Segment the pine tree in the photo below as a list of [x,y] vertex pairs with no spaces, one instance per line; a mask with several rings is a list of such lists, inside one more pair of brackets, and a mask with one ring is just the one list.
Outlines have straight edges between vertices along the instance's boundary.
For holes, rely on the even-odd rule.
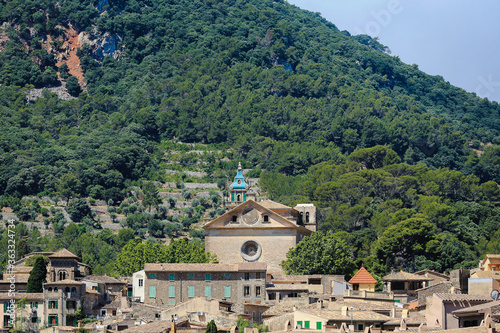
[[47,269],[45,260],[41,256],[36,259],[33,269],[30,274],[27,285],[26,293],[39,293],[43,292],[42,283],[46,282]]

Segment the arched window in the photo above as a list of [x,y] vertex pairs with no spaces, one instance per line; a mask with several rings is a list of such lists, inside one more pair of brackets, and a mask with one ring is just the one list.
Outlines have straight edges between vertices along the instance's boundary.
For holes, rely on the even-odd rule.
[[241,200],[241,194],[238,194],[237,197],[237,202],[240,202]]
[[70,292],[70,288],[68,287],[66,287],[65,290],[66,293],[69,293]]
[[72,293],[75,293],[76,291],[76,287],[72,287],[71,290]]
[[298,220],[298,224],[302,224],[303,222],[303,212],[300,212],[299,215]]
[[52,287],[48,287],[47,291],[48,289],[48,292],[52,292]]
[[65,280],[67,277],[67,272],[63,270],[62,270],[60,271],[59,272],[59,280]]
[[309,212],[306,212],[306,223],[309,223]]
[[54,287],[54,292],[58,292],[58,288],[56,287]]

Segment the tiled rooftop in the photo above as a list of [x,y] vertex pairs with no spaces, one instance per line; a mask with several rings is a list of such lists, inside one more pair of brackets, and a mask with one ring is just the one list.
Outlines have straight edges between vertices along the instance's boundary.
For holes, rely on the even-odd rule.
[[154,272],[224,272],[234,272],[257,271],[265,271],[267,267],[266,263],[252,262],[246,262],[248,263],[230,264],[207,263],[201,264],[187,263],[181,264],[173,263],[175,264],[165,263],[146,263],[144,270],[147,272],[155,271]]
[[82,277],[82,281],[89,281],[101,283],[112,284],[122,284],[125,283],[121,281],[112,277],[106,275],[102,276],[94,275],[90,275],[83,278]]
[[64,248],[48,256],[49,259],[58,258],[68,258],[81,259],[66,249]]
[[351,279],[348,283],[355,284],[372,284],[377,283],[376,279],[362,266],[358,271]]
[[347,315],[342,315],[342,310],[314,309],[303,309],[299,310],[296,310],[313,315],[318,316],[327,320],[351,320],[351,313],[352,315],[352,319],[356,321],[363,321],[384,322],[392,319],[391,317],[377,313],[378,312],[370,311],[358,310],[348,311]]
[[405,272],[401,270],[400,272],[394,272],[390,274],[383,277],[382,280],[387,281],[425,281],[429,280],[428,278],[421,276],[416,275],[411,273]]
[[444,301],[450,301],[448,302],[459,301],[481,301],[486,302],[491,301],[491,297],[489,295],[485,295],[463,294],[457,294],[439,293],[435,293],[436,296]]
[[266,208],[271,210],[274,209],[291,209],[291,207],[275,202],[271,200],[266,200],[258,202],[258,204]]

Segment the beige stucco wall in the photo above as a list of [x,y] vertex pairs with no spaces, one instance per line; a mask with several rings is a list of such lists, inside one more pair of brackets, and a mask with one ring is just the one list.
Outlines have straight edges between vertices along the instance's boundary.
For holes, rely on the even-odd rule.
[[281,261],[286,259],[286,255],[289,249],[296,246],[298,234],[296,229],[246,229],[208,229],[205,242],[206,251],[216,254],[220,263],[232,263],[245,262],[241,255],[241,247],[247,241],[252,240],[260,244],[263,253],[257,261],[267,263],[268,271],[273,272],[282,272],[280,265]]
[[494,289],[498,290],[500,286],[499,281],[492,278],[469,278],[468,283],[468,288],[469,294],[488,295],[492,294],[491,293]]
[[359,284],[359,290],[374,291],[375,291],[375,284]]

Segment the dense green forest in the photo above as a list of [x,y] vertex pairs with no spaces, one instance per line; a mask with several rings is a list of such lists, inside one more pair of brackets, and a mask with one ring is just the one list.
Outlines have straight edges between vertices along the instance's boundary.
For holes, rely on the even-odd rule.
[[[5,0],[0,2],[0,113],[0,191],[3,207],[25,195],[59,196],[64,198],[89,197],[117,203],[130,196],[130,188],[143,180],[168,181],[165,171],[166,150],[175,148],[174,142],[204,143],[224,152],[206,164],[207,181],[223,180],[235,162],[223,162],[228,148],[237,152],[231,158],[241,160],[246,167],[264,171],[260,181],[273,198],[282,202],[315,201],[321,209],[321,229],[347,232],[356,257],[381,275],[390,268],[415,266],[446,270],[460,265],[471,266],[483,252],[496,250],[493,234],[498,230],[497,184],[500,180],[500,105],[454,87],[438,76],[430,76],[386,53],[386,47],[367,36],[352,36],[314,13],[304,11],[282,0],[153,0]],[[95,44],[84,44],[77,52],[86,85],[79,86],[76,78],[68,73],[68,65],[57,65],[68,28],[73,27]],[[41,98],[27,102],[28,90],[62,83],[75,98],[65,101],[45,90]],[[409,243],[398,238],[404,231],[411,234]],[[195,164],[186,159],[180,165],[187,168]],[[42,248],[54,248],[48,239]],[[103,268],[109,263],[95,263]]]

